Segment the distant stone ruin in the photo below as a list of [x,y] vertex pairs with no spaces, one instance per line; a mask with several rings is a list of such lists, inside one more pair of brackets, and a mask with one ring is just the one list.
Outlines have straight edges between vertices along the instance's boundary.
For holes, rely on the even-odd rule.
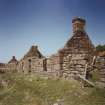
[[[105,87],[105,56],[101,57],[100,56],[96,54],[96,50],[90,39],[85,30],[86,21],[83,19],[78,17],[74,18],[73,18],[72,22],[73,32],[72,36],[67,42],[64,47],[65,48],[60,49],[57,53],[52,55],[53,56],[47,57],[43,56],[39,50],[38,51],[38,46],[32,46],[29,51],[25,54],[23,58],[19,61],[16,60],[15,56],[7,63],[6,64],[0,63],[0,73],[11,72],[18,72],[27,74],[30,73],[38,73],[38,74],[50,77],[54,77],[61,78],[69,80],[70,79],[77,79],[82,76],[84,79],[88,79],[89,77],[89,72],[95,69],[93,68],[95,67],[99,64],[98,69],[99,69],[100,77],[100,81],[97,81],[104,84]],[[97,63],[98,61],[98,64]]]

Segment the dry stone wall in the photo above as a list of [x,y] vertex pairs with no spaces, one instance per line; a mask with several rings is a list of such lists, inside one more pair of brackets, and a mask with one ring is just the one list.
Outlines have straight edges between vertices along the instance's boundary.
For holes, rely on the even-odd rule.
[[105,56],[102,57],[98,56],[96,60],[96,64],[94,65],[96,65],[98,69],[99,77],[98,83],[103,86],[105,87]]
[[47,68],[47,72],[55,75],[55,76],[59,76],[60,74],[61,65],[60,64],[60,58],[58,54],[54,54],[56,55],[52,55],[51,57],[47,58],[47,63],[46,61]]
[[87,56],[84,54],[69,54],[68,56],[64,57],[63,66],[63,78],[69,79],[72,78],[76,78],[78,75],[79,74],[82,76],[86,75],[85,74],[85,66],[87,63],[87,59],[85,57]]
[[[83,19],[77,17],[72,20],[73,29],[73,33],[72,37],[68,40],[64,47],[58,51],[58,53],[53,55],[49,57],[44,57],[40,52],[38,49],[38,46],[32,46],[30,49],[19,62],[18,62],[14,56],[13,57],[7,64],[0,64],[0,71],[16,71],[23,73],[38,73],[38,74],[50,77],[50,76],[55,77],[61,77],[65,79],[72,79],[77,78],[77,75],[80,75],[86,77],[86,73],[85,68],[86,64],[91,65],[92,63],[93,58],[95,54],[95,48],[86,32],[85,31],[85,27],[86,21]],[[99,71],[101,76],[100,81],[104,83],[105,83],[105,59],[103,58],[97,60],[99,63],[99,67],[100,67]]]
[[29,73],[33,72],[31,73],[38,72],[44,71],[44,66],[45,66],[44,62],[45,58],[41,58],[41,59],[33,57],[29,57],[25,59],[23,59],[21,60],[18,65],[18,71],[20,72]]

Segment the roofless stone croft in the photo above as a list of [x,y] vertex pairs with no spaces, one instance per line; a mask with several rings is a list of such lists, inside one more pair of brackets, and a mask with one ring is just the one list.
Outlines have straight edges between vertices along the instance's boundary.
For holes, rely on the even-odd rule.
[[[75,17],[77,18],[73,18],[72,23],[73,33],[72,31],[72,36],[66,43],[63,48],[58,51],[58,53],[54,54],[47,58],[41,54],[42,53],[38,50],[38,46],[32,46],[30,49],[19,62],[18,62],[14,56],[7,64],[0,63],[0,71],[1,73],[9,72],[13,72],[30,73],[37,73],[41,75],[46,75],[49,77],[57,77],[67,79],[74,79],[81,78],[88,79],[89,77],[89,72],[90,72],[95,69],[94,68],[98,61],[99,62],[98,64],[100,64],[103,58],[100,57],[95,55],[95,48],[85,30],[86,21],[83,19],[79,17]],[[102,75],[99,82],[103,83],[105,87],[105,74],[104,76]],[[101,75],[103,70],[105,72],[104,66],[100,73]],[[105,64],[105,61],[104,62]]]

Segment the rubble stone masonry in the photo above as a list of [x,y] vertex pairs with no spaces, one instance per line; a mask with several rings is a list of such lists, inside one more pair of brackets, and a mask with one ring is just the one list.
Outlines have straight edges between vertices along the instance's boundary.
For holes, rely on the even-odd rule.
[[[77,17],[75,18],[73,18],[72,23],[73,28],[73,32],[72,36],[67,42],[64,47],[65,48],[60,49],[57,53],[52,55],[49,57],[44,57],[40,52],[38,49],[38,46],[32,46],[30,49],[24,56],[20,61],[17,61],[15,57],[14,57],[6,64],[4,64],[0,63],[0,70],[1,72],[14,71],[24,73],[37,73],[45,75],[58,77],[66,79],[69,79],[76,78],[78,74],[83,76],[86,77],[86,72],[85,70],[86,64],[91,65],[93,60],[93,58],[95,55],[95,48],[85,30],[86,21],[84,19]],[[103,78],[100,79],[103,81],[105,80],[105,76],[103,80]],[[105,68],[104,69],[100,69],[102,72]]]

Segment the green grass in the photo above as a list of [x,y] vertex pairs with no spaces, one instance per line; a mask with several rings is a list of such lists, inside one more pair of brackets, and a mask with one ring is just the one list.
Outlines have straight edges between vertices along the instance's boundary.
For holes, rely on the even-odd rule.
[[82,85],[78,82],[73,80],[71,81],[67,81],[55,79],[44,79],[39,76],[35,75],[29,75],[17,74],[13,73],[15,74],[8,73],[10,74],[5,74],[1,76],[0,77],[4,80],[8,80],[8,85],[3,87],[1,85],[0,90],[0,105],[51,105],[57,101],[59,99],[60,99],[62,104],[65,105],[105,105],[105,89],[91,88],[87,88],[89,87],[83,88]]
[[93,70],[92,73],[92,81],[95,82],[100,80],[100,76],[99,73],[100,75],[99,70],[95,69],[97,70]]

